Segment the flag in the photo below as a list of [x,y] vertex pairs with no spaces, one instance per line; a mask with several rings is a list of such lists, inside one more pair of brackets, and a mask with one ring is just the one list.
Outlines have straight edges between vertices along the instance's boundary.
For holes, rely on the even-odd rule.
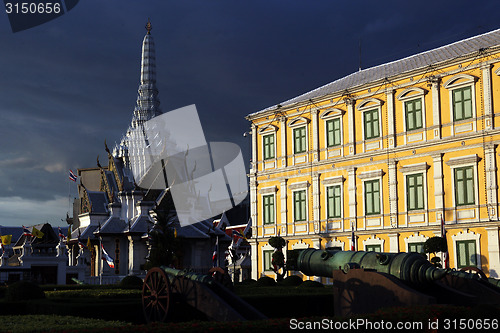
[[32,235],[36,237],[37,238],[43,238],[44,234],[44,233],[37,229],[38,228],[32,227]]
[[356,245],[356,239],[354,231],[354,225],[351,225],[351,251],[355,251]]
[[217,263],[217,254],[218,240],[218,236],[217,238],[214,249],[212,259],[213,263],[213,267],[217,267],[218,266]]
[[90,250],[92,251],[93,248],[89,237],[88,236],[86,247]]
[[82,242],[80,236],[78,236],[78,243],[81,249],[82,247],[83,249],[86,248],[85,244]]
[[77,181],[77,177],[73,172],[72,170],[69,170],[69,179],[75,182]]
[[23,225],[23,235],[28,236],[33,236],[30,230]]
[[12,236],[13,235],[2,235],[1,237],[1,241],[2,245],[7,245],[11,244]]
[[[443,268],[447,269],[448,267],[449,269],[449,264],[448,251],[447,251],[443,253]],[[444,220],[442,215],[441,217],[441,237],[445,239],[446,241],[446,233]]]
[[58,235],[60,239],[66,240],[66,237],[63,233],[61,228],[59,226],[58,229],[59,235]]
[[237,238],[235,239],[241,238],[245,240],[247,240],[247,239],[244,234],[243,234],[236,230],[233,230],[232,233],[233,233],[233,237]]
[[109,267],[114,268],[114,261],[108,254],[105,250],[103,245],[101,242],[101,246],[103,257],[102,259],[104,260],[108,263]]

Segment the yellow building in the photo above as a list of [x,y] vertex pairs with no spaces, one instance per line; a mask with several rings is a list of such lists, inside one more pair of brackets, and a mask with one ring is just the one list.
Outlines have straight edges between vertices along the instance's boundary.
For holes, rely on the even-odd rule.
[[[273,276],[270,260],[273,249],[268,243],[269,237],[279,234],[287,240],[287,249],[314,248],[322,249],[331,248],[396,252],[419,251],[427,238],[441,235],[441,218],[445,222],[450,268],[476,266],[492,277],[500,277],[498,196],[500,125],[500,58],[500,30],[491,32],[406,58],[357,72],[297,97],[247,116],[252,128],[252,167],[250,173],[251,213],[253,222],[252,255],[252,278],[256,279],[264,275]],[[354,229],[355,245],[351,236]]]

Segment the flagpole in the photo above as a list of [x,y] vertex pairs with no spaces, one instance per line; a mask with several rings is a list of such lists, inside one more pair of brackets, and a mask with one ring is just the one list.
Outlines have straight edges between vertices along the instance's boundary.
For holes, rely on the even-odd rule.
[[99,234],[99,264],[100,272],[99,277],[100,285],[102,285],[102,275],[103,271],[102,254],[102,238]]

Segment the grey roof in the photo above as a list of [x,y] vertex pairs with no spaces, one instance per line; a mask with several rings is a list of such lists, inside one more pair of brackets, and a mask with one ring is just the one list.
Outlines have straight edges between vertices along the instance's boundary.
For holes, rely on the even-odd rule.
[[87,239],[87,238],[94,239],[95,239],[94,232],[99,227],[96,225],[90,225],[85,227],[81,227],[73,231],[71,235],[71,239],[76,239],[80,236],[81,241],[85,243]]
[[192,225],[188,225],[178,229],[178,237],[181,238],[189,238],[193,239],[195,238],[202,239],[206,239],[211,237]]
[[144,215],[140,215],[135,217],[130,221],[131,226],[130,230],[126,230],[129,232],[134,233],[141,233],[141,234],[146,232],[151,228],[154,223],[149,216]]
[[128,227],[127,223],[123,220],[118,217],[110,217],[101,227],[100,233],[105,234],[114,234],[121,233],[127,229]]
[[108,200],[105,192],[93,191],[87,191],[88,196],[90,201],[92,205],[92,213],[107,213],[108,211],[107,207],[108,203]]
[[[500,45],[500,28],[493,31],[463,40],[405,58],[356,72],[301,95],[283,102],[278,105],[286,106],[331,94],[344,91],[367,83],[405,73],[418,69],[422,69],[431,65],[455,59],[473,54],[485,49]],[[276,105],[267,108],[249,115],[253,116],[269,110],[278,109]]]

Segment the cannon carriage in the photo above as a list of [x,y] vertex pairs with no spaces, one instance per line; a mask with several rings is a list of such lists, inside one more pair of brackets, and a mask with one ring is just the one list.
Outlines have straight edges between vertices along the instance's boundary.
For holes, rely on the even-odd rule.
[[[265,319],[265,316],[231,292],[228,287],[227,278],[220,270],[214,270],[211,275],[204,275],[162,266],[150,269],[144,280],[142,292],[142,302],[144,315],[147,322],[164,321],[176,318],[170,318],[175,314],[174,307],[181,307],[192,313],[201,313],[211,320],[222,321],[237,321],[257,319]],[[190,315],[186,316],[192,319]]]

